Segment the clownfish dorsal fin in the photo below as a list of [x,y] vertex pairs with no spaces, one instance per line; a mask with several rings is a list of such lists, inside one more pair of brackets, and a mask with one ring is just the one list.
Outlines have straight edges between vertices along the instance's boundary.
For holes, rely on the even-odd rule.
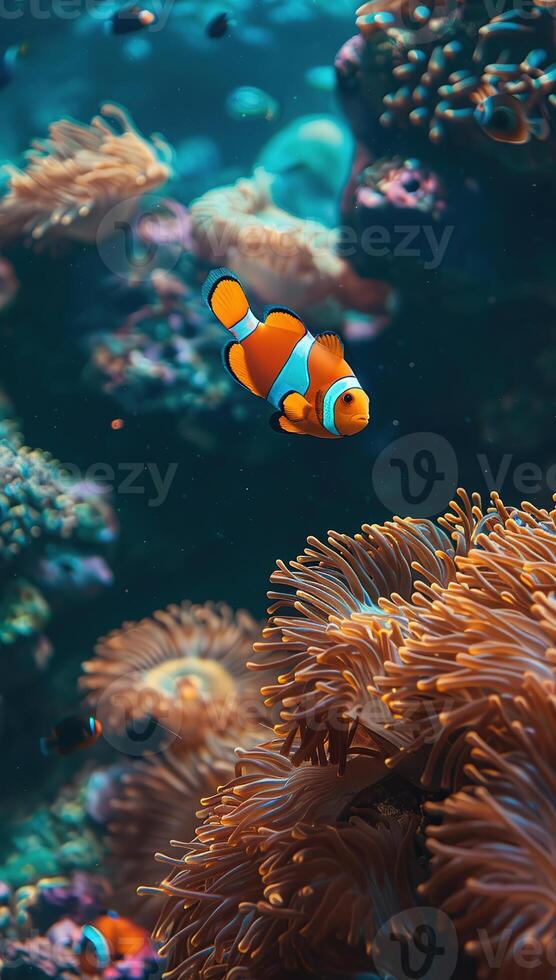
[[311,408],[310,404],[303,395],[296,392],[291,392],[284,397],[282,401],[282,410],[287,419],[291,422],[296,423],[301,423],[306,419],[310,412]]
[[232,340],[224,349],[223,354],[223,359],[225,366],[234,379],[257,396],[262,397],[261,394],[251,376],[246,363],[245,352],[241,344]]
[[344,344],[340,337],[335,332],[322,332],[315,337],[317,343],[318,343],[340,358],[344,358]]
[[263,318],[265,325],[272,328],[276,327],[286,331],[290,331],[299,334],[305,329],[303,322],[299,316],[293,311],[284,307],[266,307],[264,311]]

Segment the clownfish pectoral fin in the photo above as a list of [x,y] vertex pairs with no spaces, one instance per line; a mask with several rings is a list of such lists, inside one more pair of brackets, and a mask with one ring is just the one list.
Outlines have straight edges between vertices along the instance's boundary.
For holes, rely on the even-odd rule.
[[300,394],[296,392],[289,392],[282,400],[282,411],[289,421],[293,423],[300,423],[307,419],[311,409],[310,403]]
[[230,374],[237,382],[257,396],[262,397],[251,377],[246,363],[244,350],[241,344],[232,340],[223,350],[223,358],[224,364]]
[[294,434],[304,435],[306,434],[303,428],[295,423],[286,418],[287,417],[279,412],[275,412],[271,417],[269,421],[271,428],[275,431]]
[[230,329],[244,319],[249,311],[249,303],[240,282],[231,271],[225,268],[218,268],[210,272],[203,286],[202,293],[205,301],[213,313],[223,326]]
[[324,332],[316,336],[316,342],[341,358],[344,358],[344,344],[340,337],[335,332]]
[[269,327],[275,327],[298,334],[300,334],[305,328],[302,320],[295,312],[283,307],[266,307],[263,314],[263,322]]

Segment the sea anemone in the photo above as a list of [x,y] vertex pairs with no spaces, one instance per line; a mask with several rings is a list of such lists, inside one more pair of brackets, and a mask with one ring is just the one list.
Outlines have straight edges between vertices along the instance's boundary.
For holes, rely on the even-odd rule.
[[[465,768],[466,786],[442,802],[426,806],[432,821],[428,829],[428,848],[432,855],[432,878],[422,889],[425,898],[437,904],[453,918],[466,951],[479,959],[479,978],[491,978],[502,975],[509,980],[523,980],[530,976],[544,980],[553,976],[556,947],[556,901],[554,884],[556,877],[556,685],[554,679],[547,681],[526,673],[519,694],[510,702],[492,695],[491,728],[484,738],[473,732],[467,736],[472,761]],[[501,950],[495,966],[489,965],[488,951]],[[552,608],[552,628],[554,632],[556,618]]]
[[358,64],[349,71],[342,58],[338,62],[340,83],[352,103],[354,84],[369,112],[388,129],[413,129],[416,142],[420,132],[434,144],[442,142],[495,159],[514,169],[545,170],[552,166],[556,77],[554,62],[556,56],[552,12],[535,3],[526,11],[516,7],[489,19],[483,5],[467,0],[456,0],[451,4],[415,4],[400,0],[372,0],[359,8],[357,24],[367,41],[357,57]]
[[[554,878],[556,683],[556,512],[533,507],[507,508],[495,493],[489,508],[460,489],[447,514],[435,521],[395,518],[382,527],[365,525],[354,537],[330,531],[327,544],[311,538],[303,555],[288,566],[280,561],[272,579],[286,590],[269,592],[271,617],[252,667],[269,671],[275,679],[262,687],[267,707],[281,706],[275,741],[240,752],[234,778],[203,802],[202,821],[191,843],[178,842],[179,857],[160,858],[173,868],[158,888],[168,897],[155,933],[169,957],[170,976],[205,979],[340,975],[388,971],[397,976],[383,939],[400,912],[406,941],[413,941],[413,916],[435,915],[434,931],[455,929],[464,953],[477,958],[480,980],[495,976],[488,953],[509,937],[503,953],[505,978],[524,980],[518,956],[526,943],[536,942],[541,958],[540,977],[545,980],[556,937]],[[447,942],[456,965],[457,945],[455,933]]]
[[500,506],[487,532],[475,534],[474,547],[456,560],[456,579],[444,590],[435,585],[407,610],[409,626],[397,661],[386,664],[386,676],[376,680],[386,706],[401,720],[409,716],[406,733],[420,730],[420,740],[432,743],[423,777],[426,783],[434,778],[436,762],[446,755],[441,780],[443,785],[452,786],[456,778],[452,766],[461,766],[467,744],[465,733],[470,730],[481,730],[491,716],[493,695],[509,708],[519,692],[525,673],[551,683],[555,665],[553,595],[556,588],[556,511],[548,512],[524,503],[522,511],[505,512]]
[[114,735],[135,727],[142,731],[159,728],[179,755],[202,745],[208,734],[223,734],[248,728],[262,717],[255,677],[244,667],[253,643],[260,633],[257,623],[245,612],[234,613],[224,604],[193,605],[185,601],[178,605],[172,605],[139,622],[127,623],[98,642],[94,657],[83,664],[84,675],[80,680],[80,687],[86,694],[87,701],[101,717],[106,730]]
[[[380,699],[370,694],[387,661],[396,662],[407,624],[403,601],[410,600],[418,579],[447,585],[454,574],[455,547],[444,530],[425,520],[395,519],[382,527],[365,525],[356,537],[330,532],[326,545],[311,537],[302,556],[286,565],[280,561],[270,580],[293,591],[268,593],[273,602],[263,641],[255,645],[257,660],[250,666],[273,670],[279,680],[262,688],[267,706],[282,705],[277,734],[284,739],[284,751],[288,751],[298,738],[294,760],[328,758],[343,769],[349,748],[360,738],[366,742],[375,733],[393,745],[400,744],[393,728],[393,717]],[[380,603],[386,597],[401,605],[387,614]],[[277,615],[280,610],[292,607],[293,614]]]
[[[111,103],[101,106],[101,116],[94,117],[89,125],[63,119],[50,125],[48,139],[35,141],[27,154],[27,164],[24,171],[10,165],[5,166],[9,177],[6,194],[0,202],[0,240],[8,240],[20,235],[29,235],[36,240],[56,234],[83,241],[95,241],[103,217],[117,204],[126,204],[125,210],[118,214],[118,220],[131,219],[136,209],[138,197],[161,186],[170,177],[169,148],[160,137],[151,137],[151,143],[141,135],[124,109]],[[111,234],[115,229],[107,226],[102,233]],[[112,120],[120,130],[109,124]]]
[[160,953],[169,956],[170,977],[280,977],[288,970],[306,969],[310,975],[318,975],[323,961],[352,973],[368,965],[372,937],[380,924],[410,903],[419,872],[414,844],[417,819],[387,820],[375,829],[353,815],[346,821],[351,801],[382,769],[371,759],[355,759],[342,778],[331,767],[302,766],[297,769],[270,748],[261,747],[240,754],[235,778],[205,803],[204,820],[192,844],[175,843],[188,852],[180,859],[158,857],[175,867],[158,889],[169,897],[154,935],[165,943]]
[[[198,821],[196,816],[201,798],[211,796],[219,786],[227,783],[233,776],[237,739],[231,734],[219,738],[209,735],[206,744],[200,751],[184,756],[167,753],[150,756],[139,761],[121,776],[121,781],[111,800],[111,814],[108,826],[108,837],[111,854],[110,864],[115,884],[115,905],[154,926],[160,906],[160,894],[156,890],[150,903],[138,899],[136,891],[139,880],[149,887],[157,886],[161,873],[153,855],[167,847],[169,840],[188,840],[193,838]],[[250,737],[243,730],[240,736],[243,742]]]
[[272,177],[259,168],[252,178],[239,180],[234,185],[213,189],[192,203],[190,212],[193,238],[199,255],[208,262],[226,264],[242,279],[246,289],[252,289],[264,303],[287,303],[302,311],[329,300],[337,305],[373,313],[382,313],[387,307],[392,292],[386,284],[358,277],[347,262],[334,251],[339,241],[338,232],[314,221],[302,220],[276,206],[271,195]]

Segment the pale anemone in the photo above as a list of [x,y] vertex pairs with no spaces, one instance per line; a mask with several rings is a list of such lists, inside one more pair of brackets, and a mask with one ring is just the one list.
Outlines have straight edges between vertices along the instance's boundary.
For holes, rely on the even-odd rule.
[[193,605],[185,601],[166,608],[139,622],[126,623],[98,642],[94,657],[83,664],[84,675],[80,680],[80,687],[86,694],[87,703],[97,711],[108,733],[120,734],[129,725],[152,723],[167,732],[172,741],[173,750],[180,754],[202,745],[209,734],[225,735],[231,731],[247,730],[263,717],[255,678],[245,667],[253,642],[261,634],[258,626],[247,612],[234,612],[224,604]]
[[65,119],[50,124],[48,139],[35,141],[27,154],[27,162],[24,170],[8,164],[5,169],[8,176],[7,190],[0,202],[0,240],[9,240],[20,235],[30,235],[35,241],[54,234],[82,241],[94,241],[97,235],[105,236],[114,232],[109,222],[100,227],[103,219],[115,205],[121,205],[118,215],[118,221],[131,220],[140,196],[161,186],[170,176],[170,149],[159,136],[147,140],[136,128],[124,108],[108,103],[101,107],[101,115],[93,118],[89,125]]
[[[200,799],[211,795],[233,777],[237,739],[230,735],[220,738],[209,737],[201,750],[186,756],[178,756],[169,752],[146,757],[138,762],[122,775],[119,791],[112,801],[112,813],[108,828],[112,870],[116,889],[115,904],[127,913],[131,911],[152,927],[156,920],[160,905],[156,893],[151,901],[138,900],[136,893],[138,879],[150,888],[158,884],[161,873],[153,855],[167,847],[169,840],[188,840],[194,836],[198,823],[197,814]],[[243,730],[241,736],[243,743],[250,737]]]
[[199,255],[208,262],[227,266],[238,275],[247,290],[253,290],[263,303],[282,304],[286,302],[301,311],[330,300],[336,307],[352,308],[371,313],[383,313],[389,305],[392,289],[380,281],[361,279],[335,250],[338,239],[338,232],[316,222],[301,219],[276,206],[272,198],[272,177],[259,167],[252,178],[239,180],[233,185],[213,189],[192,203],[190,211],[192,237]]

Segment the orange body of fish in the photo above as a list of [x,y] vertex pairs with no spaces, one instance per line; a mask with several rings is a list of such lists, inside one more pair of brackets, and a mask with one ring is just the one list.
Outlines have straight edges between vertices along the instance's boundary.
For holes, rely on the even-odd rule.
[[150,947],[149,936],[147,932],[128,919],[113,913],[107,913],[98,917],[83,928],[83,942],[80,957],[80,967],[82,975],[96,976],[108,967],[110,963],[124,959],[138,956],[146,947]]
[[342,341],[335,333],[327,332],[314,337],[294,312],[282,307],[266,308],[262,322],[252,312],[242,286],[231,271],[219,268],[209,274],[203,288],[203,295],[213,313],[234,338],[224,349],[224,363],[235,379],[254,394],[269,401],[277,410],[271,421],[272,427],[283,432],[327,438],[337,438],[354,434],[365,428],[369,421],[369,399],[345,360]]

